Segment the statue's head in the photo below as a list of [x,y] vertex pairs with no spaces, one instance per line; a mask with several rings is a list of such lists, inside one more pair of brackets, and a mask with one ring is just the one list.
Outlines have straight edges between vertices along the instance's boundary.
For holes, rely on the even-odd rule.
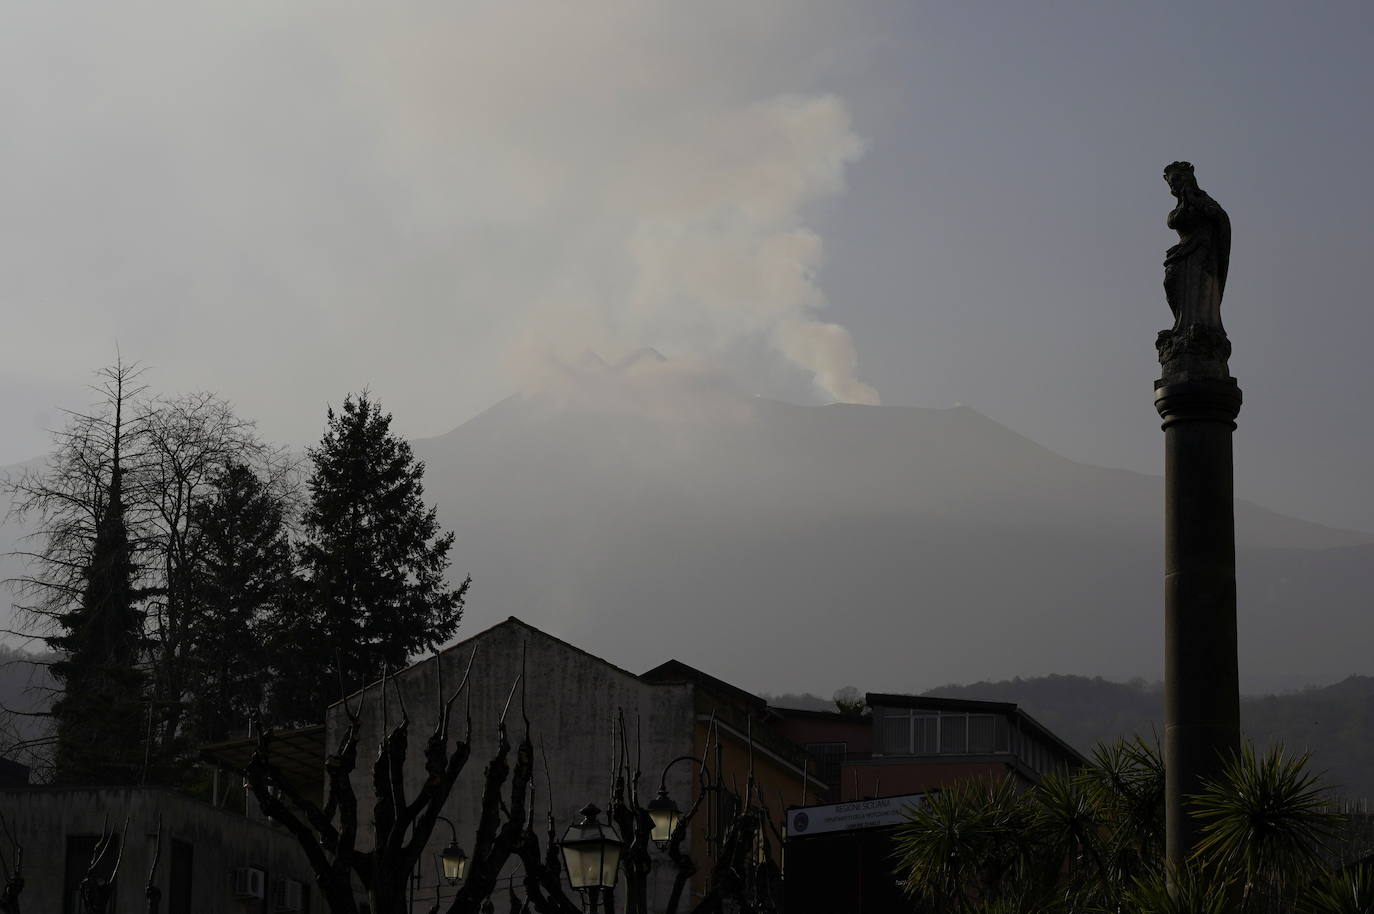
[[1173,193],[1177,194],[1186,189],[1197,187],[1193,164],[1185,161],[1175,161],[1164,168],[1163,176]]

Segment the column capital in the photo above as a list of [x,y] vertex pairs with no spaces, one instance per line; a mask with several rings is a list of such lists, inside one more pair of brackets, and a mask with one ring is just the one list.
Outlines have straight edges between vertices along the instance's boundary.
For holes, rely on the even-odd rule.
[[1242,393],[1235,379],[1228,378],[1198,379],[1171,383],[1163,379],[1155,381],[1155,406],[1163,422],[1162,428],[1167,429],[1172,425],[1184,422],[1202,422],[1225,423],[1233,430],[1242,402]]

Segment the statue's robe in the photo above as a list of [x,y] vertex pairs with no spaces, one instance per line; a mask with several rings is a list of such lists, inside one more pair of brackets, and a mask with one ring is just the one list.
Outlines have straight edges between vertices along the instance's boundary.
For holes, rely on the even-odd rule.
[[1164,285],[1167,300],[1175,318],[1175,330],[1194,325],[1222,329],[1220,308],[1229,261],[1231,225],[1226,212],[1204,191],[1193,189],[1168,216],[1168,226],[1179,233],[1180,241],[1166,252]]

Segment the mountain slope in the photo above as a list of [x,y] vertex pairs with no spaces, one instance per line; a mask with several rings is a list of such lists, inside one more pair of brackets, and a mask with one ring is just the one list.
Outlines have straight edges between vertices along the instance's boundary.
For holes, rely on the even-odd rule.
[[[514,613],[630,667],[673,656],[748,688],[780,690],[863,682],[873,690],[1068,670],[1117,677],[1159,678],[1162,483],[1155,477],[1073,463],[967,408],[939,410],[841,405],[813,407],[712,396],[684,409],[654,409],[654,401],[566,403],[539,397],[513,397],[445,436],[413,442],[442,522],[458,531],[454,570],[475,576],[468,625],[482,625]],[[1368,668],[1360,644],[1372,633],[1366,610],[1374,587],[1374,536],[1326,528],[1237,503],[1243,675],[1249,691],[1326,681]]]
[[[437,503],[441,523],[457,532],[453,572],[475,577],[465,632],[516,615],[632,669],[675,657],[748,689],[782,691],[860,683],[872,690],[904,691],[949,682],[1037,675],[1062,670],[1117,678],[1160,677],[1162,482],[1156,477],[1074,463],[969,409],[791,405],[742,397],[722,384],[675,376],[676,366],[646,353],[624,369],[605,368],[601,386],[562,385],[560,396],[513,396],[446,435],[412,442],[426,467],[427,500]],[[1374,633],[1374,536],[1321,527],[1239,501],[1236,508],[1243,687],[1251,692],[1289,688],[1371,671],[1364,647]],[[0,547],[12,547],[21,531],[11,522],[0,526]],[[629,371],[655,383],[628,385],[611,373]],[[13,559],[0,559],[6,577],[19,571]]]

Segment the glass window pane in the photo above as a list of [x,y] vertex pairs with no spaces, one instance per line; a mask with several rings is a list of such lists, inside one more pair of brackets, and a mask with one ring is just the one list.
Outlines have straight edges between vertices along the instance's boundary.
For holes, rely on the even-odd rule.
[[895,716],[886,717],[881,720],[881,728],[879,734],[879,752],[886,754],[908,754],[911,750],[910,743],[911,731],[909,718],[904,715],[899,717]]
[[961,754],[967,752],[968,736],[968,716],[964,714],[946,714],[941,716],[940,723],[940,753],[945,754]]
[[914,737],[912,751],[916,754],[933,754],[938,752],[938,731],[939,717],[934,714],[920,714],[914,716],[913,725]]
[[970,714],[968,720],[968,752],[973,753],[986,754],[994,751],[994,729],[996,717],[989,714]]

